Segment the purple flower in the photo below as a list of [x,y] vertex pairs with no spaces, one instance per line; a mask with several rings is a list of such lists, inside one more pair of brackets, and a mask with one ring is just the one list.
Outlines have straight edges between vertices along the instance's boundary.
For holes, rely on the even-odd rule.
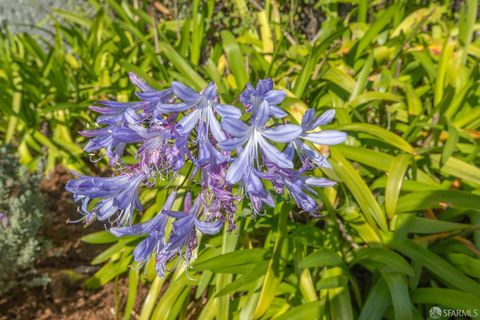
[[303,162],[307,161],[317,166],[331,168],[331,166],[327,159],[315,150],[302,141],[302,139],[318,145],[333,145],[341,143],[345,141],[348,136],[343,132],[332,130],[324,130],[316,132],[310,132],[320,127],[320,126],[328,124],[333,121],[335,114],[335,110],[328,110],[319,117],[315,118],[315,111],[312,109],[308,109],[305,113],[302,119],[302,134],[288,145],[285,151],[292,158],[295,150]]
[[303,174],[308,168],[306,165],[299,170],[294,170],[281,168],[272,163],[267,163],[267,173],[262,175],[262,177],[271,180],[277,193],[283,194],[285,188],[295,201],[299,207],[308,212],[316,211],[317,207],[317,203],[309,194],[318,195],[312,187],[328,187],[337,184],[335,182],[325,178],[320,178],[308,176],[304,176]]
[[302,119],[302,133],[300,137],[303,139],[319,145],[333,145],[341,143],[345,141],[347,137],[346,133],[340,131],[332,130],[324,130],[317,132],[310,132],[316,129],[323,125],[330,123],[334,119],[335,115],[335,110],[329,110],[322,114],[320,117],[316,118],[314,117],[315,113],[313,109],[308,109],[304,115]]
[[270,193],[267,192],[260,178],[262,174],[255,170],[250,170],[247,174],[243,182],[243,185],[246,193],[252,204],[253,209],[256,214],[260,212],[264,204],[274,208],[275,204],[273,198]]
[[[92,177],[76,174],[78,178],[68,181],[66,188],[67,191],[73,193],[75,201],[81,201],[81,207],[80,211],[90,220],[96,218],[102,221],[109,219],[115,215],[117,215],[113,221],[123,225],[131,222],[134,209],[142,210],[142,206],[138,197],[138,188],[145,178],[145,173],[134,171],[129,173],[125,173],[114,177]],[[93,204],[93,208],[89,208],[92,199],[99,199]]]
[[86,137],[90,138],[90,140],[84,148],[85,152],[95,152],[105,147],[106,154],[109,158],[111,166],[119,162],[127,143],[137,143],[143,141],[147,130],[139,125],[121,126],[115,125],[111,125],[98,129],[81,131],[80,134]]
[[146,103],[144,102],[121,102],[105,100],[97,102],[102,106],[91,106],[90,109],[96,112],[101,114],[96,121],[99,124],[119,125],[128,124],[137,124],[141,123],[144,119],[143,115],[140,112]]
[[133,73],[128,73],[132,83],[143,91],[136,93],[143,101],[135,102],[99,101],[97,106],[91,106],[90,109],[101,114],[96,121],[99,124],[107,126],[98,129],[81,131],[80,134],[90,139],[84,150],[88,152],[93,152],[105,148],[107,156],[110,158],[110,164],[114,165],[120,162],[121,157],[127,144],[132,143],[138,143],[143,141],[147,133],[147,129],[141,125],[153,116],[154,120],[158,112],[156,109],[157,105],[169,102],[172,98],[174,92],[170,89],[160,91],[156,90],[151,87],[143,80]]
[[196,229],[203,234],[213,235],[219,232],[223,226],[224,220],[210,221],[203,221],[198,218],[202,215],[203,208],[201,198],[197,197],[193,205],[191,203],[191,197],[188,193],[184,201],[184,211],[178,211],[180,212],[166,210],[163,212],[167,215],[175,219],[171,233],[167,244],[162,251],[158,253],[157,258],[156,270],[158,274],[162,276],[165,271],[165,264],[176,255],[184,258],[187,266],[191,258],[193,249],[195,249],[198,243]]
[[229,223],[229,230],[235,229],[235,222],[234,215],[237,210],[236,203],[234,203],[242,198],[234,195],[232,191],[232,186],[226,181],[227,163],[224,162],[217,164],[211,161],[208,166],[203,167],[201,172],[202,186],[201,196],[205,210],[208,212],[210,217],[216,217],[220,218],[225,216]]
[[114,227],[110,229],[110,232],[117,237],[121,237],[131,235],[148,235],[143,241],[138,244],[133,253],[135,261],[143,264],[149,259],[154,251],[157,255],[165,248],[165,227],[169,217],[162,212],[165,210],[170,210],[172,207],[176,197],[176,192],[172,192],[167,199],[161,211],[152,219],[144,223],[122,227]]
[[286,154],[282,153],[275,147],[269,143],[267,139],[281,143],[287,143],[292,141],[299,137],[302,131],[299,126],[290,124],[280,125],[270,128],[266,128],[265,124],[269,117],[264,114],[268,111],[263,109],[252,122],[252,126],[247,125],[239,119],[229,118],[222,119],[222,126],[228,134],[234,137],[220,142],[219,145],[223,150],[230,151],[243,145],[243,150],[239,152],[237,157],[230,167],[227,174],[227,181],[233,184],[241,180],[256,163],[259,168],[260,162],[258,154],[258,148],[262,151],[263,157],[283,168],[293,168],[293,164]]
[[160,125],[153,125],[147,129],[144,141],[141,147],[139,148],[137,153],[140,157],[140,165],[146,169],[151,166],[165,170],[169,168],[169,163],[167,159],[167,151],[170,147],[168,140],[172,137],[171,130],[167,129]]
[[[73,193],[75,201],[81,203],[80,210],[88,224],[95,219],[108,220],[115,224],[109,231],[117,237],[130,236],[143,236],[133,252],[134,260],[142,264],[155,255],[155,268],[160,277],[165,274],[168,263],[174,259],[178,262],[182,259],[188,264],[198,243],[197,234],[217,234],[228,220],[228,230],[235,229],[236,202],[244,196],[248,198],[256,214],[260,213],[264,206],[275,207],[275,201],[269,188],[281,195],[287,192],[302,210],[312,212],[317,209],[316,192],[314,188],[331,186],[336,183],[327,179],[308,176],[313,165],[329,166],[328,161],[311,144],[331,145],[343,142],[347,134],[338,131],[317,129],[333,120],[335,113],[332,109],[317,117],[313,109],[307,110],[302,120],[301,126],[281,123],[277,120],[288,115],[279,105],[285,98],[285,91],[273,90],[272,79],[259,80],[255,88],[249,83],[239,98],[249,114],[248,124],[241,120],[242,113],[238,108],[221,103],[214,83],[210,83],[203,91],[197,92],[178,82],[173,82],[171,88],[164,90],[156,90],[135,74],[129,73],[130,80],[138,89],[136,96],[142,101],[132,102],[102,101],[90,108],[100,114],[96,123],[104,127],[93,130],[82,131],[81,134],[90,139],[84,149],[90,153],[104,148],[111,165],[123,173],[113,177],[100,178],[80,175],[68,182],[66,190]],[[153,188],[158,176],[167,181],[171,173],[188,175],[178,188],[188,189],[190,185],[197,194],[193,204],[190,191],[185,197],[183,211],[171,211],[177,194],[177,189],[170,194],[161,211],[149,221],[132,225],[134,210],[142,210],[137,190],[143,185]],[[136,164],[128,166],[121,162],[127,144],[134,144],[133,149],[137,146]],[[294,168],[296,152],[299,156],[303,166],[298,170]],[[240,195],[234,194],[236,183],[244,193]],[[4,217],[0,214],[0,224]]]
[[273,90],[273,83],[272,79],[258,80],[256,88],[248,83],[246,89],[242,93],[240,97],[242,104],[246,107],[247,111],[253,111],[254,115],[258,112],[265,112],[261,109],[264,109],[268,115],[278,119],[287,116],[286,112],[277,106],[279,104],[285,99],[285,92],[281,90]]
[[[221,141],[226,138],[217,119],[216,113],[223,117],[230,117],[239,118],[241,114],[240,110],[232,106],[228,105],[220,104],[216,90],[215,84],[212,82],[200,93],[195,92],[190,88],[178,82],[172,82],[172,89],[176,96],[184,102],[169,104],[162,104],[157,108],[167,112],[176,112],[185,111],[191,109],[190,113],[186,114],[179,122],[179,133],[185,135],[189,135],[198,124],[200,133],[211,133],[216,141]],[[198,140],[205,140],[205,136]],[[201,129],[206,127],[206,131]]]
[[205,140],[198,144],[198,155],[196,163],[199,167],[200,166],[206,167],[205,166],[210,164],[217,165],[227,162],[230,158],[225,153],[218,150],[214,147],[210,139],[206,138]]
[[148,85],[145,80],[142,79],[133,73],[129,73],[129,79],[135,86],[141,90],[141,92],[136,92],[137,97],[144,101],[143,107],[143,111],[146,116],[151,114],[154,118],[159,117],[163,110],[156,110],[157,106],[164,103],[168,103],[172,102],[173,96],[173,89],[169,88],[165,90],[157,90]]

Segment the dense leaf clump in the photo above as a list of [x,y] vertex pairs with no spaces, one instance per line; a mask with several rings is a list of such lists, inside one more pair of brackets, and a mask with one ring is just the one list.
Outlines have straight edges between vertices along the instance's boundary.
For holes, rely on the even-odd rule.
[[44,201],[39,191],[40,173],[30,174],[27,169],[19,164],[18,159],[13,155],[13,149],[2,145],[0,151],[0,294],[20,282],[20,275],[24,277],[33,271],[33,262],[40,249],[40,243],[36,236],[41,225],[44,214]]

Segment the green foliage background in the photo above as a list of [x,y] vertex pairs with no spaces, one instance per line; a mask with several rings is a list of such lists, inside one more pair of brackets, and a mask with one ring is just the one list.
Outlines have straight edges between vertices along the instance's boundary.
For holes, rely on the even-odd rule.
[[[334,107],[338,121],[329,127],[349,132],[348,142],[330,149],[333,169],[316,172],[341,181],[337,186],[320,191],[319,200],[323,202],[322,218],[310,218],[292,211],[289,199],[259,219],[247,218],[248,206],[239,206],[239,231],[202,239],[194,267],[186,272],[181,264],[164,278],[156,278],[152,263],[147,264],[144,271],[129,267],[137,238],[116,239],[104,231],[84,237],[85,242],[113,244],[91,263],[104,265],[85,285],[94,289],[125,274],[129,277],[129,299],[116,310],[128,320],[135,302],[137,287],[141,282],[150,286],[139,319],[174,319],[178,318],[221,319],[424,319],[432,305],[464,310],[480,308],[480,229],[479,109],[479,75],[480,45],[477,0],[458,3],[427,1],[321,1],[304,4],[320,12],[322,20],[319,32],[309,37],[302,33],[296,14],[297,1],[192,1],[179,7],[184,9],[176,20],[156,12],[148,1],[89,0],[96,16],[56,10],[52,17],[56,31],[42,38],[3,31],[0,43],[0,136],[7,142],[16,141],[21,162],[33,168],[40,155],[47,153],[49,169],[58,163],[87,173],[92,168],[81,148],[85,141],[75,132],[93,122],[87,107],[92,101],[108,97],[123,101],[135,99],[126,72],[134,71],[155,87],[164,88],[174,79],[198,89],[215,80],[222,99],[230,104],[246,84],[268,76],[289,95],[283,106],[297,122],[308,105],[319,112]],[[160,187],[143,191],[142,202],[151,205],[137,220],[147,220],[160,209],[168,191]]]

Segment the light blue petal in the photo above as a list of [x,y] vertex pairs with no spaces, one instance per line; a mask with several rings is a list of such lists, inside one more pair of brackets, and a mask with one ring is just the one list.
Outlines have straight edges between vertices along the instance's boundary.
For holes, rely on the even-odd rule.
[[256,87],[256,91],[258,91],[258,93],[262,93],[263,94],[273,89],[273,80],[270,78],[266,78],[268,79],[260,79],[257,83]]
[[311,108],[309,108],[303,115],[301,124],[302,128],[306,131],[312,130],[311,124],[313,120],[315,115],[315,111]]
[[282,109],[276,106],[270,106],[270,114],[277,119],[280,119],[285,117],[289,114]]
[[222,119],[222,126],[225,131],[229,134],[234,137],[242,137],[246,135],[250,130],[250,127],[247,125],[242,121],[238,119],[232,118],[228,118],[228,117]]
[[283,151],[283,153],[287,155],[288,159],[293,160],[293,159],[295,152],[295,147],[293,142],[289,143],[288,144]]
[[175,81],[172,83],[172,87],[173,91],[178,98],[190,104],[195,103],[201,96],[201,95],[182,83]]
[[215,111],[219,113],[221,117],[227,117],[240,118],[241,116],[241,110],[233,106],[224,104],[215,104],[214,107]]
[[188,213],[183,211],[178,211],[164,210],[163,213],[168,216],[176,219],[180,219],[189,217]]
[[302,131],[301,127],[297,125],[287,124],[283,125],[280,125],[273,128],[263,130],[261,134],[271,140],[282,143],[287,143],[293,141],[301,135]]
[[175,201],[177,193],[174,191],[173,191],[166,200],[165,202],[162,210],[170,210],[172,207]]
[[158,240],[152,237],[148,237],[142,241],[138,244],[133,252],[134,260],[137,262],[143,262],[148,259],[154,249],[156,244]]
[[134,73],[132,72],[130,72],[128,73],[130,81],[138,88],[144,92],[155,91],[155,89],[154,89],[147,84],[145,80],[144,80]]
[[207,222],[199,220],[200,219],[195,218],[195,226],[202,234],[206,234],[211,235],[216,234],[221,231],[222,228],[225,222],[220,220],[212,222]]
[[216,86],[214,82],[210,82],[207,86],[203,91],[202,94],[208,98],[209,100],[213,99],[217,97],[217,91]]
[[219,122],[218,121],[214,113],[212,108],[208,108],[208,124],[211,132],[216,141],[224,141],[226,138],[225,133],[223,132]]
[[116,213],[118,209],[117,208],[113,206],[113,200],[111,199],[104,199],[99,202],[92,211],[94,211],[96,217],[101,221],[107,220],[110,217]]
[[281,90],[270,90],[265,96],[265,100],[271,105],[275,105],[279,104],[284,101],[284,100],[286,96],[285,92]]
[[200,115],[200,110],[197,109],[184,116],[179,122],[180,127],[179,132],[183,134],[187,134],[191,132],[197,123]]
[[325,130],[320,132],[308,133],[301,136],[304,139],[320,145],[333,145],[341,143],[345,141],[347,137],[347,134],[343,132],[332,130]]
[[129,235],[141,235],[149,233],[155,226],[159,225],[163,222],[168,218],[163,214],[159,214],[152,219],[146,222],[129,226],[121,227],[113,227],[109,229],[110,233],[117,237],[121,237]]
[[316,151],[312,149],[307,145],[301,142],[301,146],[304,150],[306,156],[315,164],[320,167],[328,168],[332,168],[331,164],[330,164],[326,158]]
[[144,119],[143,118],[137,111],[137,110],[131,108],[127,108],[123,115],[126,121],[131,124],[135,124],[140,122]]
[[250,140],[246,147],[241,153],[237,159],[231,164],[226,176],[227,181],[231,184],[235,184],[243,178],[247,169],[251,165],[250,161],[251,157],[251,142]]
[[252,171],[247,177],[245,180],[245,184],[248,186],[246,188],[248,192],[252,192],[256,194],[266,193],[264,186],[262,182],[258,176]]
[[262,150],[265,157],[273,163],[282,168],[293,168],[293,164],[291,160],[289,160],[287,155],[281,152],[273,146],[267,142],[264,138],[260,137],[258,139],[259,145]]
[[327,187],[332,186],[336,184],[336,182],[325,178],[309,177],[305,179],[305,184],[316,187]]
[[264,126],[265,124],[270,118],[271,117],[268,103],[264,100],[258,107],[254,114],[254,115],[252,123],[254,127],[260,128]]
[[238,138],[227,139],[219,142],[219,147],[223,150],[227,151],[231,151],[242,145],[248,140],[248,136],[245,135],[244,137]]
[[187,110],[191,108],[191,106],[190,104],[182,103],[164,104],[166,103],[158,103],[156,106],[156,110],[163,113],[174,112],[179,112]]
[[331,109],[326,111],[323,114],[313,122],[312,127],[315,128],[316,128],[322,125],[326,125],[332,122],[335,117],[335,110]]

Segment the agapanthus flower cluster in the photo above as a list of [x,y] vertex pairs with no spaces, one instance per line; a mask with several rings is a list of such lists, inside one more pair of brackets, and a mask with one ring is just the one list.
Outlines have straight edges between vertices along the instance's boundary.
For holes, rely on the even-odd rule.
[[[229,230],[235,229],[235,217],[238,203],[244,199],[251,204],[253,215],[262,214],[266,208],[275,206],[274,195],[289,195],[301,210],[314,214],[318,209],[315,188],[335,185],[334,181],[309,175],[314,167],[330,167],[325,155],[317,151],[315,145],[331,145],[343,142],[347,134],[337,131],[319,129],[334,120],[335,112],[330,110],[317,117],[311,108],[304,115],[300,126],[286,122],[287,114],[280,106],[285,97],[285,91],[273,89],[272,79],[260,80],[255,87],[249,84],[239,97],[244,109],[221,103],[214,83],[210,83],[203,91],[197,92],[178,82],[173,82],[169,89],[158,91],[131,72],[130,80],[140,91],[135,94],[141,101],[131,102],[101,101],[91,109],[101,114],[97,119],[98,129],[82,131],[82,135],[90,139],[84,150],[88,152],[103,150],[115,172],[113,177],[90,177],[79,174],[67,184],[66,188],[80,204],[79,209],[87,223],[97,220],[110,222],[110,233],[118,237],[130,235],[146,236],[134,251],[134,259],[141,264],[154,257],[158,274],[163,275],[167,269],[167,263],[180,256],[188,264],[198,243],[198,234],[217,234],[226,224]],[[155,188],[159,180],[177,181],[183,179],[181,184],[168,186],[172,190],[160,212],[148,221],[135,225],[136,213],[143,210],[139,197],[139,188]],[[136,163],[132,165],[124,162],[127,144],[136,146]],[[183,211],[173,211],[174,201],[183,195]],[[170,221],[172,228],[166,228]]]

